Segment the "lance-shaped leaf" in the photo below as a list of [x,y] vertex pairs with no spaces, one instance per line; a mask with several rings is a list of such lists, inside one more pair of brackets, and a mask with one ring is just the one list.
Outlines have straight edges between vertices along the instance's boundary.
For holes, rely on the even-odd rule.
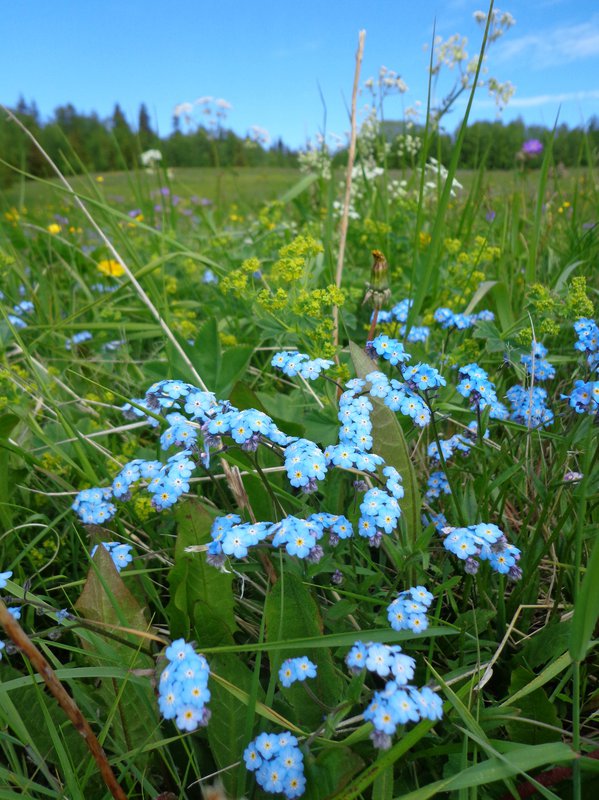
[[[291,573],[286,573],[272,588],[268,596],[265,607],[266,629],[266,640],[278,642],[287,638],[320,637],[323,632],[323,622],[316,602],[299,577]],[[317,666],[317,676],[313,679],[307,679],[306,683],[320,702],[327,706],[334,707],[341,700],[342,682],[336,672],[330,649],[317,649],[307,648],[302,653],[292,650],[277,650],[269,653],[271,672],[277,674],[284,659],[305,655]],[[282,689],[282,693],[296,714],[298,723],[310,729],[315,729],[322,723],[323,709],[308,698],[304,686],[300,683],[295,683],[291,687]]]
[[[87,630],[81,640],[91,662],[100,666],[114,665],[125,666],[131,670],[145,670],[154,668],[154,658],[139,651],[148,647],[148,641],[145,636],[150,629],[144,611],[119,574],[107,550],[99,544],[96,551],[82,592],[74,607],[81,617],[102,624],[106,632],[118,637],[120,641],[103,635],[101,627],[96,634]],[[128,682],[124,684],[113,678],[102,680],[98,690],[99,701],[105,706],[107,715],[112,715],[110,734],[116,748],[127,751],[143,748],[151,739],[158,722],[158,712],[152,688],[150,683]],[[115,705],[119,708],[117,713],[112,713]],[[139,631],[138,635],[127,631]]]
[[233,573],[224,573],[207,563],[205,552],[186,553],[186,547],[204,545],[211,541],[210,530],[214,517],[198,501],[189,500],[177,505],[175,515],[178,525],[178,532],[175,550],[175,564],[168,577],[171,596],[167,609],[172,637],[194,638],[200,649],[233,643],[233,634],[236,629],[234,613]]
[[[373,443],[373,451],[385,459],[385,463],[396,468],[401,475],[405,494],[400,503],[409,542],[415,542],[420,532],[420,509],[421,503],[416,476],[405,437],[396,415],[378,398],[370,398],[374,408],[371,414]],[[366,375],[376,370],[376,365],[361,347],[350,341],[350,354],[358,377],[364,379]]]

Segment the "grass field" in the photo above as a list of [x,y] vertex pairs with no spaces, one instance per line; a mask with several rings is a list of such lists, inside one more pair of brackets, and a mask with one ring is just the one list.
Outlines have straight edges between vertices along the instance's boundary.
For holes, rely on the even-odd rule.
[[[168,174],[127,173],[123,172],[71,177],[71,182],[75,190],[83,195],[95,197],[99,191],[105,201],[112,204],[134,206],[153,191],[157,192],[166,183],[173,193],[183,198],[198,197],[228,206],[234,202],[243,210],[252,209],[262,203],[276,199],[296,184],[300,177],[298,170],[283,168],[231,168],[218,170],[213,168],[175,168]],[[482,177],[471,169],[457,172],[457,179],[467,192],[481,180],[481,190],[490,200],[523,191],[529,195],[535,193],[538,180],[538,172],[525,173],[505,171],[483,172]],[[45,206],[52,207],[57,201],[58,182],[55,178],[45,182],[23,180],[1,194],[4,208],[21,208],[40,209]],[[584,169],[556,170],[549,182],[550,191],[565,200],[584,188],[588,181],[593,186],[595,179],[592,170]],[[398,179],[406,176],[396,171],[390,171],[389,179]],[[339,169],[336,180],[343,181],[343,173]]]

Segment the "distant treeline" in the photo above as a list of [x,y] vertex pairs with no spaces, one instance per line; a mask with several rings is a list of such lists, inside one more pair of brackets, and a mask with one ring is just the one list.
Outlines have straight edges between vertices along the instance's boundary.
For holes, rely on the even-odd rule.
[[[534,139],[539,140],[546,148],[553,138],[552,154],[554,164],[569,167],[598,163],[599,157],[599,117],[592,117],[586,127],[569,128],[566,124],[559,125],[554,131],[541,126],[526,125],[521,119],[505,124],[500,121],[471,123],[467,128],[461,150],[459,167],[463,169],[476,169],[483,165],[489,170],[508,170],[522,162],[522,147],[525,142]],[[391,168],[410,165],[411,161],[405,147],[401,146],[398,137],[405,133],[405,123],[387,121],[382,124],[385,137],[392,145],[388,164]],[[456,135],[441,132],[433,134],[429,153],[447,166],[451,157]],[[541,164],[542,154],[525,160],[532,165]],[[422,137],[422,130],[412,129],[412,135]]]
[[[34,135],[49,155],[67,172],[102,172],[127,169],[140,165],[140,154],[150,149],[160,149],[164,166],[189,167],[297,166],[297,154],[279,139],[269,147],[242,137],[223,127],[212,130],[202,127],[182,133],[175,121],[175,131],[161,138],[153,129],[148,111],[144,103],[140,107],[136,124],[131,124],[117,103],[110,118],[101,118],[94,112],[87,114],[78,111],[70,104],[56,108],[50,120],[42,120],[35,104],[21,99],[12,110]],[[484,163],[488,169],[512,169],[517,163],[524,141],[535,138],[547,145],[552,135],[551,130],[538,126],[529,126],[519,120],[506,124],[495,122],[477,122],[468,127],[463,145],[459,167],[476,169]],[[49,166],[35,146],[4,114],[0,115],[0,185],[8,186],[19,177],[13,166],[31,175],[46,176],[51,174]],[[567,167],[597,162],[599,154],[599,118],[594,117],[585,128],[560,125],[555,132],[553,142],[553,161]],[[410,167],[413,162],[408,149],[399,143],[406,132],[404,122],[383,122],[382,134],[392,147],[386,162],[390,168]],[[456,135],[441,132],[434,134],[429,153],[447,165]],[[334,159],[338,165],[345,161],[345,153],[339,152]],[[424,132],[415,126],[409,134],[421,138]]]
[[[68,172],[104,172],[128,169],[140,165],[140,154],[151,149],[158,149],[162,154],[162,165],[175,167],[248,166],[296,166],[298,157],[278,139],[268,149],[256,142],[238,136],[233,131],[222,128],[210,131],[202,127],[183,133],[176,127],[175,131],[166,137],[160,137],[153,129],[148,111],[144,103],[140,107],[136,126],[130,123],[117,103],[110,118],[101,118],[94,112],[87,114],[78,111],[70,104],[56,108],[50,120],[43,121],[34,103],[27,104],[22,98],[12,110],[33,134],[53,160]],[[52,174],[48,164],[35,146],[12,121],[0,112],[0,158],[4,163],[0,163],[0,185],[6,186],[19,178],[12,166],[38,177]]]

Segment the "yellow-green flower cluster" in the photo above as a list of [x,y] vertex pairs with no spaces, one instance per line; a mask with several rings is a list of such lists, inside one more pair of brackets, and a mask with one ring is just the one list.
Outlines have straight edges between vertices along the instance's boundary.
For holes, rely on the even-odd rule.
[[[230,272],[220,283],[221,290],[254,303],[253,309],[260,309],[280,320],[285,319],[285,329],[295,328],[298,334],[309,341],[312,356],[327,357],[335,353],[332,343],[333,322],[332,317],[332,307],[343,305],[347,294],[333,284],[313,289],[316,275],[312,268],[312,260],[324,251],[322,244],[313,236],[305,234],[296,237],[278,250],[278,257],[269,268],[254,257],[244,261],[240,267]],[[256,286],[257,280],[261,282],[261,289]]]
[[284,204],[281,202],[276,200],[265,204],[259,211],[258,218],[260,225],[264,230],[271,231],[275,229],[282,219],[284,208]]
[[567,295],[565,301],[566,311],[570,319],[577,319],[581,317],[594,318],[594,307],[593,303],[587,294],[586,278],[581,276],[579,277],[574,277],[569,285]]
[[485,237],[477,236],[474,240],[472,246],[467,249],[463,248],[460,239],[450,238],[444,240],[444,250],[448,257],[447,275],[449,279],[446,283],[446,288],[440,292],[438,303],[442,306],[461,312],[485,277],[484,267],[499,257],[501,253],[500,248],[490,245]]
[[363,223],[363,230],[359,240],[361,245],[368,246],[370,250],[374,247],[382,249],[386,249],[387,238],[393,229],[387,222],[374,220],[367,216]]
[[586,278],[582,276],[573,278],[568,285],[566,293],[563,299],[544,285],[539,283],[531,285],[528,298],[534,310],[536,318],[542,320],[536,334],[546,336],[557,335],[560,331],[560,321],[572,321],[582,317],[594,318],[595,314],[594,305],[587,292]]
[[260,263],[257,258],[253,257],[244,261],[238,269],[233,270],[226,276],[222,280],[220,284],[221,291],[226,294],[229,293],[233,294],[237,297],[242,297],[247,289],[250,276],[260,270]]
[[308,236],[300,235],[291,242],[280,249],[279,254],[279,259],[273,264],[270,274],[272,279],[289,283],[298,281],[303,276],[307,260],[314,257],[323,251],[323,245],[312,237]]

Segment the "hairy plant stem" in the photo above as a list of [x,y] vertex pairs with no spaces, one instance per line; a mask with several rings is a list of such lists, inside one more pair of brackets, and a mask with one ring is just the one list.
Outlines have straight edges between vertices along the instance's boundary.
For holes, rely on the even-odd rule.
[[482,417],[478,401],[476,404],[477,426],[478,441],[481,448],[481,452],[483,472],[484,502],[485,520],[488,520],[489,514],[489,497],[487,492],[488,486],[488,467],[484,442],[484,436],[482,424]]
[[442,451],[440,439],[437,428],[435,417],[435,413],[432,404],[425,394],[425,402],[431,414],[431,426],[434,439],[436,443],[440,463],[450,488],[450,499],[457,519],[461,526],[465,527],[466,523],[461,510],[458,505],[452,484],[449,478],[446,461]]
[[[260,466],[256,454],[254,454],[252,460],[259,476],[264,485],[273,505],[273,511],[276,515],[277,511],[283,519],[286,515],[285,511],[280,502],[274,493],[266,476]],[[274,520],[278,522],[280,520]]]

